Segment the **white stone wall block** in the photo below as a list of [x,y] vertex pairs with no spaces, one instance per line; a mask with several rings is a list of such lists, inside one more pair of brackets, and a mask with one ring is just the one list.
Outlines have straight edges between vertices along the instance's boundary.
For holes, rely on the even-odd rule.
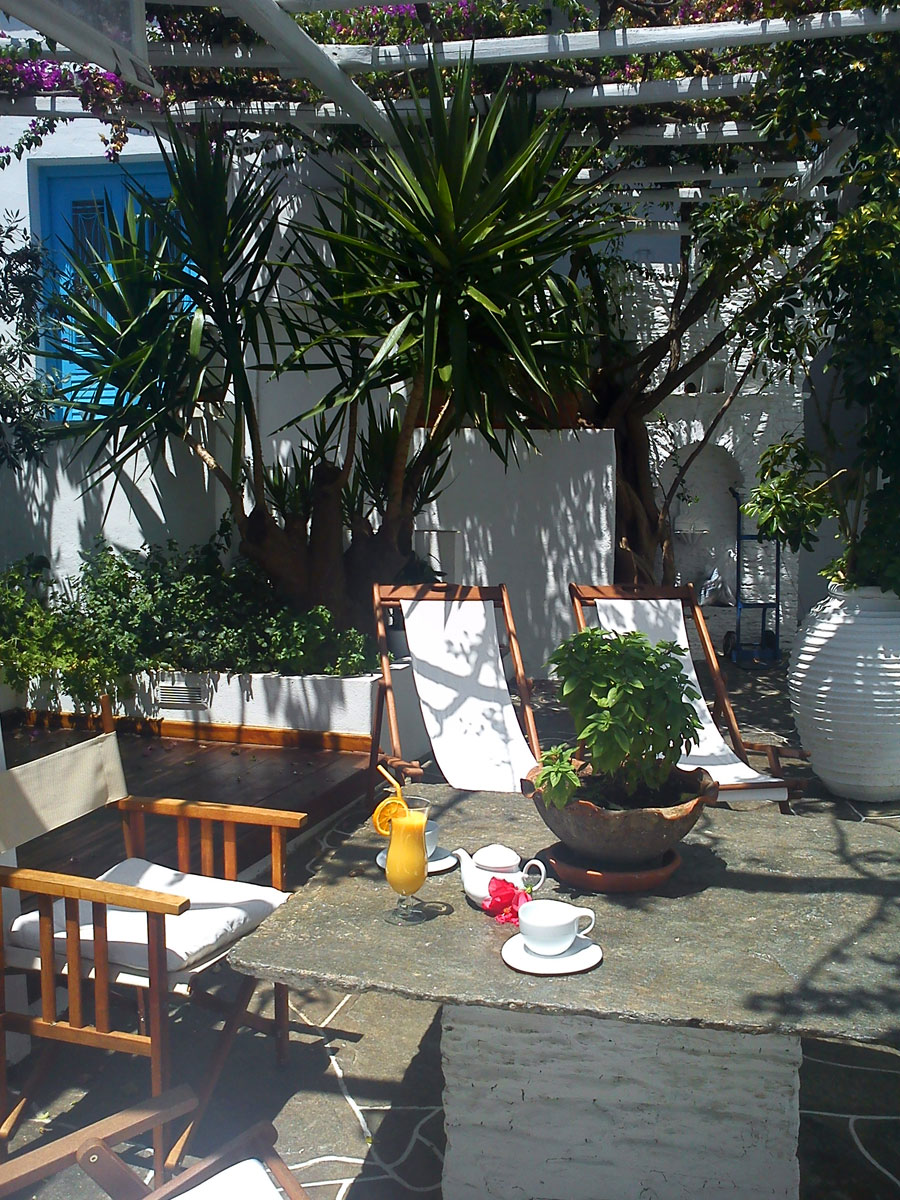
[[800,1045],[799,1038],[620,1022],[573,1015],[552,1015],[445,1006],[442,1033],[447,1143],[444,1178],[444,1200],[486,1197],[507,1200],[695,1200],[699,1196],[736,1200],[786,1200],[797,1195],[799,1180],[797,1154]]

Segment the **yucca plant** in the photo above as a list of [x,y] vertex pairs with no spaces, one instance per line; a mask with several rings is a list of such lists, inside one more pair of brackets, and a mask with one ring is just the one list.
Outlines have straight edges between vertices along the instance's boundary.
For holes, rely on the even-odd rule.
[[[247,362],[251,351],[258,360],[271,359],[280,353],[274,328],[272,299],[282,267],[274,252],[283,204],[277,181],[260,161],[238,159],[236,143],[203,122],[193,137],[171,125],[160,150],[172,193],[163,199],[134,184],[121,221],[107,203],[102,232],[94,243],[76,239],[66,250],[67,263],[54,305],[60,330],[52,348],[60,359],[79,368],[69,387],[69,415],[77,419],[59,431],[93,441],[93,462],[113,472],[140,450],[156,456],[170,439],[187,443],[226,490],[240,532],[246,538],[251,511],[265,500],[265,465],[257,410]],[[231,451],[221,463],[213,450],[212,426],[218,422]],[[253,497],[246,505],[244,479],[250,479]],[[197,417],[210,418],[204,430],[196,425]]]
[[321,407],[355,409],[378,388],[392,388],[399,428],[386,478],[381,524],[364,545],[351,546],[350,558],[360,594],[366,595],[372,578],[390,579],[409,554],[413,511],[429,458],[410,463],[414,429],[423,426],[430,444],[440,447],[464,424],[476,428],[505,461],[516,439],[530,441],[529,423],[554,405],[556,395],[584,387],[589,348],[578,295],[564,273],[569,256],[606,234],[591,217],[590,190],[577,182],[582,160],[566,149],[567,121],[559,114],[537,115],[531,102],[502,87],[488,104],[474,96],[471,61],[453,71],[450,95],[433,63],[427,73],[427,98],[413,88],[414,118],[387,103],[396,142],[345,169],[340,205],[319,202],[317,224],[298,226],[299,274],[310,291],[307,309],[321,325],[320,338],[343,363],[342,380],[321,400]]

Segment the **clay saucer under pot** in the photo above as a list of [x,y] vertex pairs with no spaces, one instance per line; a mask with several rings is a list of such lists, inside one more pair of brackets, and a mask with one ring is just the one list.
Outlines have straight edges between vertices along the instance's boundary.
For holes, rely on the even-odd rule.
[[[544,856],[562,882],[587,890],[616,892],[645,890],[659,885],[676,870],[681,861],[675,847],[697,822],[705,804],[716,804],[719,785],[703,769],[687,772],[675,767],[659,806],[616,809],[605,809],[584,798],[574,798],[562,809],[545,805],[540,791],[532,782],[539,768],[534,768],[522,782],[523,793],[532,797],[540,817],[561,843],[544,852]],[[685,794],[688,800],[677,802]]]

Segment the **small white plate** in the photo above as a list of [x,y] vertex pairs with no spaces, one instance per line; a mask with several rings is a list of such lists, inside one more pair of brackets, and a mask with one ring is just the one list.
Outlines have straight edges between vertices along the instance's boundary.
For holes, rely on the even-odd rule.
[[602,947],[588,938],[578,934],[568,950],[559,955],[547,956],[536,954],[528,949],[521,934],[516,934],[504,943],[501,949],[501,957],[506,964],[515,970],[525,973],[548,976],[576,973],[588,970],[600,964],[603,958]]
[[[428,861],[428,875],[450,870],[458,865],[458,860],[454,854],[441,847],[437,847]],[[376,861],[377,865],[384,869],[386,862],[387,852],[385,848],[377,854]]]

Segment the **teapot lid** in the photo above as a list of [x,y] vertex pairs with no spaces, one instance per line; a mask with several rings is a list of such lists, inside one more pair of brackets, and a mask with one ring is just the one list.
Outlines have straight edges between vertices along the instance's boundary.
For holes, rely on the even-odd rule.
[[510,871],[517,870],[520,864],[520,856],[513,849],[499,844],[494,843],[478,849],[472,856],[473,861],[479,868],[494,871]]

